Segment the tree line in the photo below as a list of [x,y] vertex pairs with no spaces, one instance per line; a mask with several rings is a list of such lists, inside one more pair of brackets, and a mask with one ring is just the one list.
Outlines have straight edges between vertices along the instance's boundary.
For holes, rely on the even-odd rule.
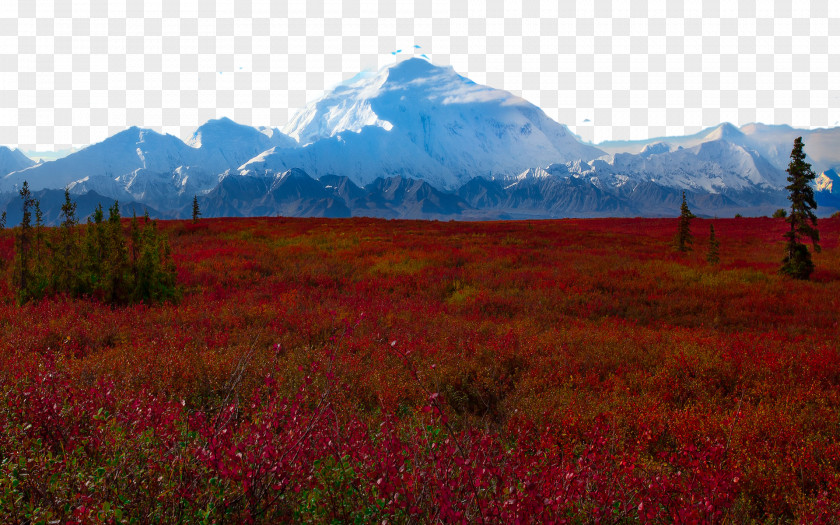
[[[150,219],[147,212],[141,219],[133,216],[127,229],[123,225],[118,201],[107,210],[107,217],[100,203],[85,225],[81,225],[76,215],[76,204],[65,189],[65,201],[61,208],[60,225],[54,228],[45,228],[39,201],[30,192],[28,183],[24,182],[19,194],[22,206],[22,220],[15,232],[15,251],[11,279],[19,304],[60,293],[75,297],[91,296],[112,304],[125,304],[139,302],[153,302],[177,299],[180,293],[176,284],[176,273],[167,237],[158,230],[157,221]],[[5,211],[0,218],[0,227],[5,227]]]
[[[779,272],[797,279],[809,279],[815,267],[805,241],[810,240],[815,252],[820,253],[819,236],[816,213],[817,205],[811,184],[816,176],[809,163],[805,162],[804,144],[800,136],[794,142],[790,157],[791,161],[786,171],[788,173],[786,189],[789,193],[788,198],[791,202],[790,213],[783,209],[776,211],[772,217],[785,219],[791,229],[783,235],[786,241],[784,258]],[[678,228],[674,241],[675,248],[682,253],[690,251],[693,240],[690,228],[690,222],[694,217],[687,204],[685,192],[683,192]],[[719,262],[719,242],[715,236],[714,226],[710,224],[710,234],[707,261],[713,264]]]

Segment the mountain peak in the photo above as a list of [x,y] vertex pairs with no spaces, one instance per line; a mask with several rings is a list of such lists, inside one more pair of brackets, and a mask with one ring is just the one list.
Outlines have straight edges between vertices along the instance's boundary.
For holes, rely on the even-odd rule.
[[24,154],[18,149],[12,149],[5,146],[0,146],[0,177],[10,173],[24,169],[29,167],[35,165],[35,162]]
[[749,123],[742,126],[740,129],[744,134],[751,134],[763,132],[773,132],[771,131],[787,132],[796,131],[790,125],[782,124],[775,125],[759,123]]
[[649,157],[648,156],[672,152],[673,147],[667,143],[663,142],[657,142],[645,145],[645,146],[640,153],[641,156]]
[[744,134],[736,127],[732,123],[725,122],[715,127],[706,135],[706,139],[711,140],[718,140],[737,141],[744,137]]
[[392,65],[386,67],[388,79],[392,81],[402,82],[444,73],[456,74],[454,70],[451,66],[439,66],[434,64],[428,60],[417,57],[413,57],[398,62]]
[[303,170],[299,168],[293,168],[282,173],[277,175],[276,178],[281,180],[288,179],[300,178],[311,179],[311,177]]
[[198,148],[205,144],[218,144],[244,136],[254,136],[260,132],[255,129],[235,122],[227,117],[222,117],[218,119],[212,119],[199,126],[187,142],[187,144],[193,147]]
[[211,119],[201,125],[198,129],[202,129],[218,127],[248,127],[238,123],[226,116],[224,116],[217,119]]
[[302,147],[295,153],[288,152],[262,158],[247,169],[268,169],[276,173],[294,167],[304,167],[314,178],[329,173],[348,176],[361,187],[380,175],[403,175],[424,180],[445,188],[454,188],[473,176],[505,176],[518,174],[527,168],[582,159],[591,160],[605,153],[590,145],[581,143],[566,127],[552,120],[539,108],[510,92],[478,84],[458,74],[451,66],[439,66],[420,58],[409,58],[384,67],[377,73],[340,86],[307,106],[283,128],[283,132],[296,139]]
[[165,136],[152,129],[142,128],[135,125],[121,131],[99,143],[88,147],[88,148],[101,145],[101,144],[130,143],[136,143],[143,142],[146,137],[163,137]]
[[471,106],[471,110],[489,118],[498,112],[498,105],[517,106],[539,111],[539,109],[509,92],[478,84],[460,75],[450,66],[439,66],[421,58],[409,58],[382,68],[374,75],[362,76],[351,83],[342,84],[310,104],[296,115],[281,131],[304,145],[348,131],[358,133],[366,126],[375,126],[390,131],[393,126],[400,124],[414,126],[417,117],[427,118],[447,106],[458,104]]

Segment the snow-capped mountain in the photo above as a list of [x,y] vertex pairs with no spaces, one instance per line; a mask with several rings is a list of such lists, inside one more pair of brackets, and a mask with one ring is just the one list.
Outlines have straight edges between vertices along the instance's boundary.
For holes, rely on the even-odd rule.
[[665,144],[670,148],[689,148],[708,142],[723,140],[756,152],[772,165],[783,170],[787,167],[792,146],[795,138],[802,137],[805,144],[805,151],[814,170],[818,173],[840,167],[840,128],[815,129],[811,130],[794,128],[787,125],[768,125],[757,123],[747,124],[739,128],[729,123],[723,123],[692,135],[677,137],[661,137],[638,141],[611,141],[598,144],[598,147],[611,154],[624,153],[636,154],[657,144]]
[[815,189],[819,192],[825,192],[831,194],[836,194],[840,195],[840,177],[836,170],[830,169],[832,170],[827,170],[818,176],[815,180]]
[[217,174],[233,168],[237,168],[261,153],[274,147],[285,148],[292,148],[297,146],[296,141],[274,128],[255,128],[239,124],[225,117],[220,119],[211,120],[199,127],[187,142],[188,145],[198,150],[195,154],[195,159],[192,164],[206,171]]
[[664,150],[653,146],[637,155],[621,153],[591,162],[591,170],[579,173],[590,177],[597,185],[617,187],[630,182],[653,182],[665,187],[696,192],[717,193],[737,192],[754,189],[769,190],[781,190],[785,184],[785,173],[771,164],[753,150],[724,139],[716,139],[690,147]]
[[840,169],[840,129],[810,130],[752,124],[739,128],[725,123],[689,136],[603,144],[603,149],[582,142],[563,125],[553,121],[535,106],[507,92],[474,83],[451,69],[417,58],[402,61],[340,86],[306,107],[283,128],[253,128],[223,118],[205,123],[185,142],[172,136],[134,127],[60,159],[36,165],[20,153],[0,147],[0,197],[11,203],[14,191],[26,179],[34,191],[69,188],[74,194],[117,199],[158,210],[164,216],[186,216],[195,194],[208,215],[365,215],[399,218],[506,218],[623,215],[676,215],[683,190],[696,214],[765,214],[785,205],[785,171],[794,137],[803,136],[809,161],[820,175],[815,184],[822,212],[840,207],[837,173]]
[[100,143],[88,147],[58,160],[43,163],[6,175],[2,182],[2,187],[19,186],[25,179],[33,190],[48,188],[63,188],[77,181],[90,180],[101,177],[115,179],[119,177],[134,176],[140,173],[171,173],[179,166],[186,165],[191,157],[192,149],[174,136],[160,134],[151,130],[132,127],[117,134]]
[[749,124],[741,128],[744,133],[752,142],[756,150],[770,162],[785,169],[790,161],[790,155],[793,142],[797,137],[803,137],[807,159],[816,173],[832,169],[840,169],[840,128],[828,128],[809,130],[796,129],[789,126],[770,126],[762,124]]
[[677,212],[682,191],[686,191],[696,212],[710,215],[740,209],[749,214],[763,214],[784,204],[785,173],[768,162],[757,153],[722,138],[685,148],[661,143],[649,144],[639,154],[619,153],[587,162],[579,161],[528,170],[502,182],[495,188],[486,184],[479,186],[473,181],[462,187],[461,192],[476,195],[467,199],[471,204],[489,209],[523,212],[530,209],[531,213],[548,212],[550,216],[637,215],[666,215]]
[[103,141],[57,160],[36,165],[11,173],[0,179],[0,190],[10,191],[27,180],[33,190],[68,187],[77,194],[93,191],[105,196],[121,200],[134,199],[164,208],[177,207],[180,200],[212,189],[217,185],[221,174],[237,168],[260,152],[275,147],[294,147],[297,143],[277,130],[270,128],[259,129],[238,124],[228,118],[210,121],[198,128],[187,144],[172,135],[163,135],[151,130],[133,127],[123,131]]
[[815,180],[815,195],[818,206],[824,210],[833,210],[840,211],[840,174],[834,169],[829,169],[819,175]]
[[316,177],[327,174],[345,175],[361,186],[379,177],[398,176],[421,179],[441,189],[454,189],[475,176],[503,176],[518,173],[529,167],[601,156],[603,152],[578,140],[566,127],[550,119],[536,106],[505,91],[479,85],[459,75],[450,67],[440,67],[420,58],[412,58],[385,68],[377,74],[337,88],[301,111],[282,131],[303,145],[297,150],[275,148],[243,166],[242,174],[279,173],[297,166]]
[[4,146],[0,146],[0,176],[1,176],[35,165],[34,161],[26,156],[19,149],[11,149]]
[[[723,140],[743,146],[747,145],[747,137],[741,130],[730,123],[722,123],[713,127],[707,128],[697,133],[690,135],[671,137],[659,137],[642,140],[630,141],[608,141],[600,143],[598,147],[611,154],[624,153],[636,154],[641,153],[651,147],[673,149],[693,147],[706,142]],[[793,139],[789,142],[792,146]]]

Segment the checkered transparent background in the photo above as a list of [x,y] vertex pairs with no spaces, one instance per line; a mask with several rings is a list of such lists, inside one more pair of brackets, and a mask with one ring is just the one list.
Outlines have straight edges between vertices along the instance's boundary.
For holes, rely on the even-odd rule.
[[252,0],[3,0],[0,4],[0,143],[25,149],[50,150],[93,143],[134,124],[187,138],[199,123],[225,115],[244,124],[282,126],[303,104],[363,69],[376,69],[397,59],[391,51],[426,53],[434,63],[447,64],[476,81],[522,95],[587,140],[630,139],[689,133],[726,120],[740,125],[755,121],[809,127],[834,126],[840,119],[840,2],[836,0],[507,0],[352,0],[344,1]]

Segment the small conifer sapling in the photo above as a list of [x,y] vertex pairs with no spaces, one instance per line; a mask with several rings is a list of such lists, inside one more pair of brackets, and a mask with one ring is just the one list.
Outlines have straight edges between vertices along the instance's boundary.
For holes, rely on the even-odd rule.
[[710,224],[710,231],[708,252],[706,258],[708,263],[713,264],[717,264],[719,261],[719,247],[720,243],[716,236],[713,224]]
[[192,219],[193,223],[196,223],[201,215],[201,214],[198,201],[196,196],[195,195],[193,200],[192,207]]
[[680,208],[681,211],[679,219],[678,231],[675,242],[677,250],[684,253],[690,251],[693,240],[690,228],[690,222],[695,217],[687,205],[685,192],[683,190],[682,195],[682,200]]

